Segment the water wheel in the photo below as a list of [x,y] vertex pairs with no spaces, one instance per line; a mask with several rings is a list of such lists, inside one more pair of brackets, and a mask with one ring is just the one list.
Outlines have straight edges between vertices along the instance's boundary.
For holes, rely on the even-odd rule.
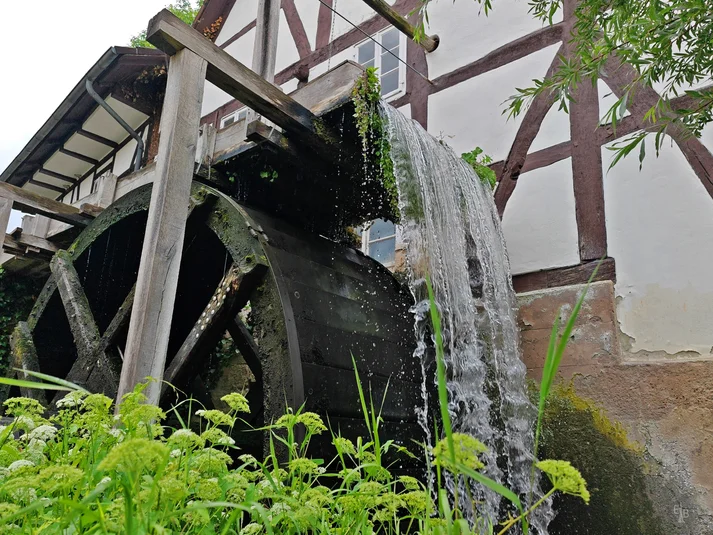
[[[248,208],[215,190],[194,182],[169,344],[165,380],[208,406],[220,406],[219,397],[231,391],[246,390],[252,408],[251,423],[258,426],[284,413],[285,404],[314,411],[328,418],[332,428],[347,436],[365,433],[352,362],[353,355],[367,391],[378,406],[387,389],[384,406],[385,436],[405,442],[422,437],[415,409],[421,402],[421,366],[413,356],[413,324],[408,309],[413,300],[384,267],[356,250],[301,231],[273,217]],[[52,273],[27,321],[20,324],[13,337],[16,365],[70,380],[113,397],[116,393],[141,252],[151,186],[132,191],[106,209],[77,239],[68,251],[60,251],[51,262]],[[162,403],[175,402],[174,391],[168,388]]]

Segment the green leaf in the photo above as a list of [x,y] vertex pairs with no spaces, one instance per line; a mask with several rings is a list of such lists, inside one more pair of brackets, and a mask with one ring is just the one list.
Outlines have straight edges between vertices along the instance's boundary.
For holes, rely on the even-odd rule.
[[11,386],[17,386],[21,388],[25,388],[45,390],[70,391],[74,389],[54,384],[36,382],[16,379],[6,378],[0,378],[0,384],[5,384]]
[[89,393],[88,391],[82,387],[64,379],[62,379],[46,374],[34,371],[28,370],[21,370],[17,368],[14,368],[15,371],[24,373],[24,374],[53,383],[58,385],[67,387],[74,391],[80,391]]

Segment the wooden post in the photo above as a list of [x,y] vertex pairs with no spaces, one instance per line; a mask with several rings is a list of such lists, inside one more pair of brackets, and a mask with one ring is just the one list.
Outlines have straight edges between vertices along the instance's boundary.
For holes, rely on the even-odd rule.
[[12,201],[6,198],[0,197],[0,255],[2,252],[2,248],[4,244],[4,240],[7,230],[11,213],[12,207]]
[[[151,199],[126,348],[117,399],[133,389],[135,385],[150,376],[158,380],[163,376],[187,219],[196,148],[196,135],[199,125],[207,62],[189,49],[182,49],[171,58],[166,91],[161,120],[163,134],[160,138],[157,164]],[[160,383],[153,383],[145,390],[149,403],[158,403],[161,387]]]
[[[414,39],[416,29],[401,15],[390,5],[384,0],[364,0],[364,2],[401,32],[405,34],[410,39]],[[424,34],[417,43],[421,46],[428,52],[432,52],[438,47],[440,40],[437,35],[429,36]]]
[[252,70],[266,80],[270,82],[274,82],[280,12],[281,0],[261,0],[258,9],[256,31],[252,64]]

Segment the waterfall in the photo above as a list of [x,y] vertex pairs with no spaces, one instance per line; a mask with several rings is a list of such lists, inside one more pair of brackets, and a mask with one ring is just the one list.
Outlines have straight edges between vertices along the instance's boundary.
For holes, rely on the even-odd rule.
[[[387,121],[391,153],[399,192],[401,221],[411,288],[417,303],[414,308],[418,341],[417,351],[425,367],[433,366],[433,351],[429,350],[430,326],[425,274],[430,276],[441,316],[448,377],[449,405],[454,431],[471,434],[487,445],[490,451],[484,457],[486,475],[506,486],[526,500],[530,492],[533,440],[533,424],[536,412],[526,393],[526,369],[520,358],[515,296],[509,272],[509,263],[492,191],[452,149],[429,134],[417,123],[408,119],[389,105],[382,105],[381,112]],[[478,510],[471,516],[495,524],[505,510],[498,494],[478,486],[473,488],[479,499]],[[545,535],[552,515],[550,508],[545,506],[532,520],[535,531]],[[427,432],[433,429],[426,401],[421,418]],[[464,503],[460,506],[468,510],[470,503]],[[542,496],[536,487],[534,497]],[[424,394],[433,386],[425,385]]]

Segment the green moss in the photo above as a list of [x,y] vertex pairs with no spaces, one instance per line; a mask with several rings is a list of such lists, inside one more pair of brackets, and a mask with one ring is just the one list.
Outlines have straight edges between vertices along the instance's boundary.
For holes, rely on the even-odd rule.
[[554,502],[557,515],[550,526],[550,535],[608,535],[613,534],[630,535],[662,535],[671,533],[665,526],[664,520],[657,515],[653,500],[647,491],[647,475],[650,471],[642,446],[629,439],[621,423],[611,420],[603,409],[592,401],[579,397],[571,384],[554,388],[547,402],[544,415],[542,438],[539,459],[560,459],[569,461],[580,470],[591,491],[591,503],[587,506],[577,499],[565,495],[557,496]]
[[384,122],[378,108],[381,97],[380,82],[375,68],[371,67],[366,69],[364,73],[356,82],[352,92],[352,99],[354,104],[357,129],[362,142],[367,167],[369,163],[369,155],[374,157],[374,167],[373,171],[377,173],[382,184],[386,191],[392,218],[396,223],[400,218],[398,203],[398,191],[391,153],[391,146],[388,139]]

